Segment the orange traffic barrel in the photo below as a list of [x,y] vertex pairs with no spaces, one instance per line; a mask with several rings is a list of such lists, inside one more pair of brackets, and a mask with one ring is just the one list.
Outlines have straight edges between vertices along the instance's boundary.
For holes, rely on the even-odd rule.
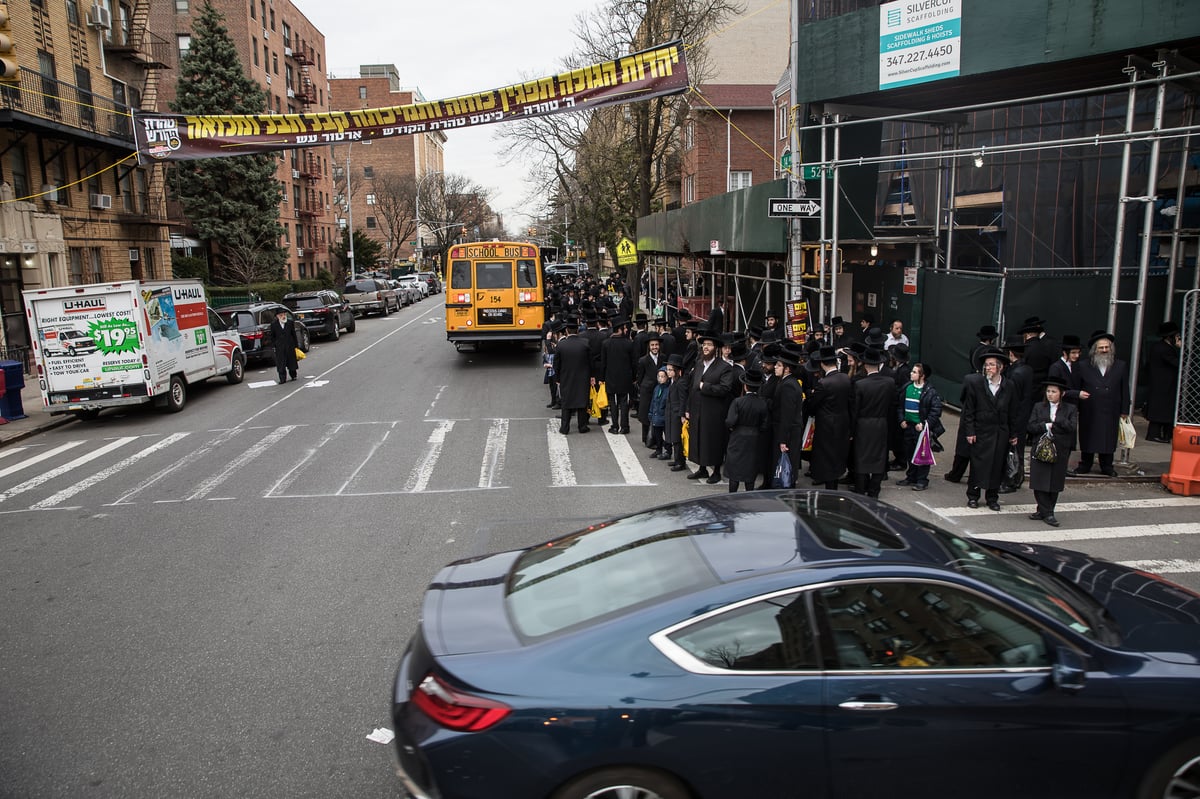
[[1172,443],[1172,455],[1168,472],[1161,476],[1161,482],[1170,492],[1185,496],[1200,496],[1200,426],[1182,425],[1177,424],[1174,428]]

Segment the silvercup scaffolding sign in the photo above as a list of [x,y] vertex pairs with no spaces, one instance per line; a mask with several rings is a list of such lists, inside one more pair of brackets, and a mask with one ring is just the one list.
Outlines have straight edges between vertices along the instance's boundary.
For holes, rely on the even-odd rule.
[[139,157],[162,161],[172,161],[231,156],[324,145],[347,141],[366,141],[468,127],[633,102],[682,93],[689,88],[683,42],[673,42],[663,46],[551,76],[460,97],[384,108],[292,114],[212,115],[170,115],[135,112],[135,136]]

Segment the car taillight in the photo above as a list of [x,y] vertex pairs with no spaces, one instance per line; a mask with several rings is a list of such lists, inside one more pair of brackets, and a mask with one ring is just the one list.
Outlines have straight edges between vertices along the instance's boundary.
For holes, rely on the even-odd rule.
[[434,721],[442,726],[456,731],[475,732],[484,730],[498,723],[511,713],[511,708],[497,701],[470,695],[453,689],[430,673],[418,686],[412,696],[412,702]]
[[241,334],[245,337],[249,339],[261,339],[264,337],[264,333],[261,331],[255,331]]

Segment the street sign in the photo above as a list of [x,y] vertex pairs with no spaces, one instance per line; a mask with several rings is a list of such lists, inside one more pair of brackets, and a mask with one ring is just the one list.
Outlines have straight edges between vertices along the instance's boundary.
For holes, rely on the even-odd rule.
[[782,155],[780,160],[781,168],[786,170],[791,168],[792,164],[792,153],[789,151],[785,151]]
[[802,166],[802,179],[807,180],[816,180],[820,179],[822,171],[822,166],[813,164]]
[[635,243],[627,237],[622,237],[617,244],[616,251],[616,259],[618,266],[626,266],[638,263],[638,255]]
[[804,198],[770,198],[769,203],[768,217],[794,217],[798,216],[813,217],[818,216],[822,208],[819,200]]

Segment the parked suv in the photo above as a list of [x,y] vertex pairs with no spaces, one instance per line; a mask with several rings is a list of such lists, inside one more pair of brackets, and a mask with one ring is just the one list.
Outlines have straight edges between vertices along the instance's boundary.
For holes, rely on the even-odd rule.
[[440,293],[442,289],[441,283],[438,278],[435,272],[430,271],[418,272],[419,277],[425,281],[429,288],[429,295]]
[[[242,348],[248,360],[274,359],[274,346],[263,346],[269,326],[280,309],[286,311],[289,319],[299,321],[291,308],[274,302],[255,302],[253,303],[229,306],[217,310],[217,315],[231,327],[236,328],[241,338]],[[296,331],[299,349],[307,353],[310,348],[310,336],[308,328],[303,324],[296,324]]]
[[400,299],[393,288],[385,280],[372,278],[357,278],[346,283],[342,293],[345,299],[350,305],[354,313],[365,315],[374,311],[383,316],[389,315],[392,311],[401,309]]
[[333,340],[338,340],[342,327],[348,333],[354,332],[356,327],[356,318],[350,304],[335,292],[330,290],[289,293],[283,297],[282,303],[295,311],[297,318],[314,334],[326,336]]

